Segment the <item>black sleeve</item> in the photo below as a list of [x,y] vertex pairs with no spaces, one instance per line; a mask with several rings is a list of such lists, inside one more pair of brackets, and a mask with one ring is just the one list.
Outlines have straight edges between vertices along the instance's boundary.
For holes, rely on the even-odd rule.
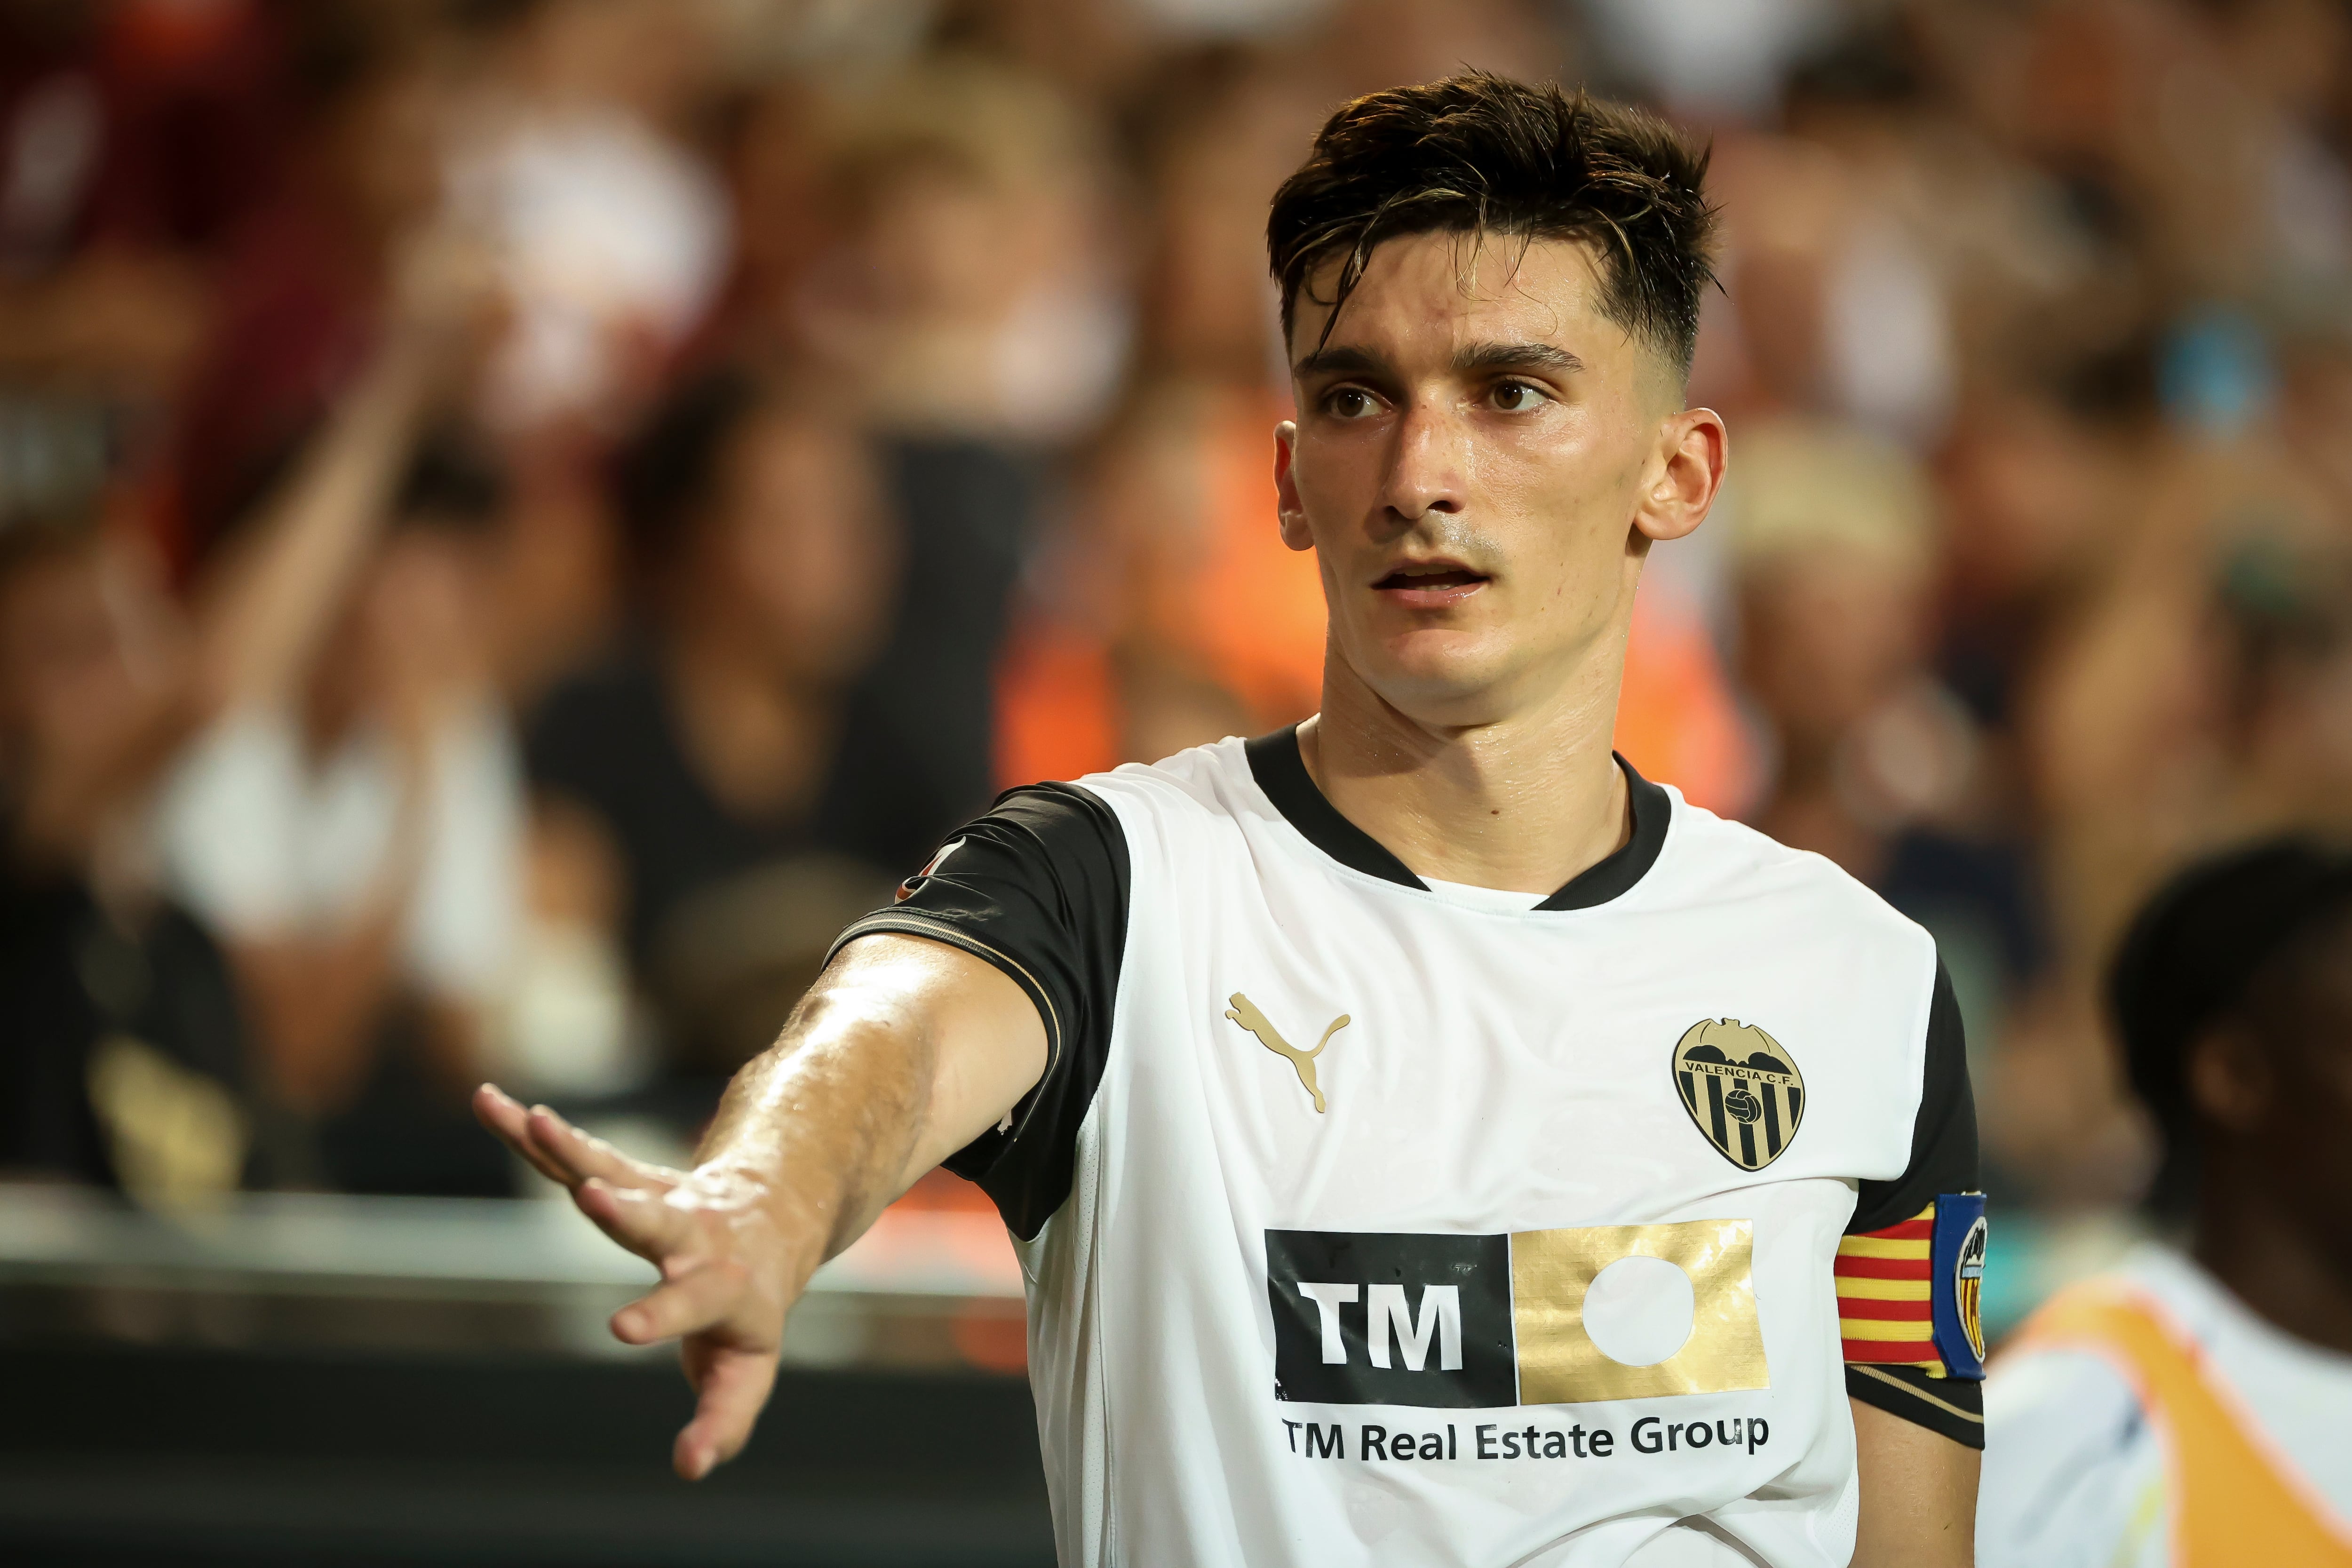
[[942,942],[982,958],[1020,984],[1037,1008],[1047,1036],[1048,1065],[1041,1080],[997,1126],[944,1162],[948,1168],[982,1186],[1016,1236],[1032,1239],[1070,1194],[1076,1138],[1103,1073],[1127,927],[1130,858],[1116,815],[1097,796],[1073,784],[1051,784],[1010,791],[988,814],[961,828],[922,870],[902,884],[896,903],[851,925],[833,951],[861,936],[891,931]]
[[1937,966],[1927,1031],[1921,1099],[1915,1121],[1910,1162],[1904,1173],[1889,1181],[1864,1181],[1846,1235],[1870,1234],[1914,1217],[1941,1193],[1974,1192],[1979,1181],[1977,1130],[1963,1024],[1950,980],[1939,959]]
[[1981,1381],[1954,1377],[1937,1378],[1916,1367],[1849,1363],[1844,1370],[1848,1396],[1927,1428],[1963,1447],[1979,1451],[1985,1447]]
[[[1949,976],[1937,961],[1926,1039],[1922,1094],[1915,1122],[1910,1165],[1891,1181],[1864,1181],[1847,1234],[1863,1236],[1916,1217],[1940,1194],[1974,1192],[1979,1183],[1979,1150],[1964,1027]],[[1916,1366],[1847,1364],[1845,1374],[1849,1396],[1927,1427],[1967,1447],[1983,1448],[1982,1383],[1964,1377],[1937,1377]]]

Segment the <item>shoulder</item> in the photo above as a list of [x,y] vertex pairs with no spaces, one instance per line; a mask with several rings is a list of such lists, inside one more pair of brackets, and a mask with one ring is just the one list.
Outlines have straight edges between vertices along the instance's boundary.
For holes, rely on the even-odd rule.
[[1909,952],[1920,963],[1923,986],[1930,972],[1934,942],[1925,929],[1897,910],[1877,893],[1823,855],[1790,847],[1746,825],[1725,819],[1674,793],[1674,815],[1659,868],[1658,896],[1674,907],[1711,910],[1744,927],[1802,941],[1817,949],[1825,942]]
[[1188,749],[1152,763],[1128,763],[1111,771],[1085,776],[1073,785],[1038,786],[1082,791],[1109,809],[1131,839],[1171,837],[1232,825],[1245,815],[1272,814],[1255,784],[1241,739],[1230,737],[1215,742]]

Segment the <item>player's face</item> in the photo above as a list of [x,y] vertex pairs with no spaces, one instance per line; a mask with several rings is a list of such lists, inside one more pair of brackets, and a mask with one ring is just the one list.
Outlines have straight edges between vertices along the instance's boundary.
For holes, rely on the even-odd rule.
[[1326,342],[1321,341],[1338,262],[1328,263],[1302,295],[1290,346],[1298,417],[1278,428],[1276,470],[1285,541],[1317,552],[1328,606],[1334,658],[1407,717],[1443,727],[1497,723],[1559,702],[1613,701],[1632,599],[1648,542],[1688,533],[1703,518],[1723,468],[1723,425],[1709,410],[1683,410],[1675,370],[1598,309],[1599,281],[1582,244],[1431,234],[1381,244]]

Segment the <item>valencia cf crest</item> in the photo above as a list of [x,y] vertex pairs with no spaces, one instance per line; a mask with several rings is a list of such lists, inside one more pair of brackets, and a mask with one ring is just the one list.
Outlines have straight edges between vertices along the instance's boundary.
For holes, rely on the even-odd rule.
[[1954,1295],[1959,1322],[1979,1365],[1983,1361],[1985,1347],[1981,1321],[1981,1285],[1989,1237],[1987,1220],[1979,1211],[1962,1240],[1954,1269]]
[[1787,1051],[1760,1027],[1727,1018],[1695,1023],[1681,1038],[1675,1052],[1674,1068],[1679,1096],[1700,1131],[1724,1155],[1744,1170],[1756,1172],[1774,1162],[1794,1138],[1801,1121],[1805,1100],[1803,1079]]

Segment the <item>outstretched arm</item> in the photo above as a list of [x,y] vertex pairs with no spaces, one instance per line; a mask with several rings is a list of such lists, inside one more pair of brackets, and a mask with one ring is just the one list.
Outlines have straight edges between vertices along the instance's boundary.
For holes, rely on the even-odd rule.
[[1969,1568],[1974,1562],[1973,1532],[1981,1455],[1978,1451],[1874,1405],[1852,1399],[1862,1500],[1852,1568]]
[[579,1207],[616,1242],[657,1265],[663,1282],[614,1315],[614,1336],[635,1345],[677,1337],[698,1407],[673,1450],[678,1474],[697,1479],[740,1450],[773,1384],[785,1314],[821,1262],[850,1245],[916,1179],[1001,1120],[1046,1069],[1046,1037],[1035,1006],[1019,986],[991,965],[941,942],[877,933],[845,946],[796,1009],[776,1044],[735,1077],[690,1173],[631,1161],[542,1107],[528,1110],[488,1084],[475,1098],[480,1120],[544,1174],[570,1188]]

